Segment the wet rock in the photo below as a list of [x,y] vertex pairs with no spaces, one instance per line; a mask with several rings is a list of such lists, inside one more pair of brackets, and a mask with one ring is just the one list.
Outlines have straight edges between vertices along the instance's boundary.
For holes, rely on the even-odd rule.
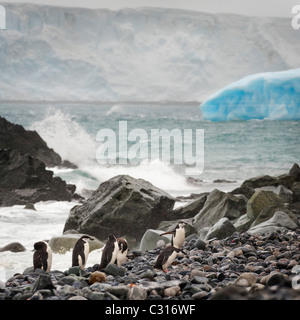
[[11,243],[5,246],[0,248],[0,252],[8,251],[15,252],[22,252],[26,251],[25,247],[20,243],[18,242],[15,242]]
[[203,207],[207,199],[208,193],[204,193],[202,194],[197,196],[197,199],[196,199],[190,203],[184,206],[181,206],[174,210],[170,212],[168,216],[168,220],[175,220],[179,219],[180,220],[185,219],[192,218],[197,214],[198,214]]
[[141,240],[140,246],[140,250],[143,251],[149,250],[153,249],[157,247],[157,242],[161,240],[162,240],[166,243],[170,243],[171,241],[172,236],[170,235],[166,235],[160,236],[166,231],[157,229],[156,230],[152,229],[148,229],[143,236]]
[[172,209],[176,200],[165,192],[157,188],[147,181],[140,179],[135,179],[126,175],[120,175],[103,182],[90,198],[85,201],[82,205],[78,205],[71,209],[69,217],[65,224],[64,231],[71,229],[75,229],[80,232],[89,234],[103,240],[107,238],[113,228],[115,236],[119,237],[128,235],[136,239],[136,241],[140,241],[147,229],[156,229],[161,221],[165,220],[168,211]]
[[236,231],[235,227],[234,226],[229,220],[229,219],[225,217],[221,219],[216,223],[215,223],[213,227],[212,226],[206,235],[205,240],[207,240],[215,238],[219,239],[223,239],[231,235],[232,235],[232,233]]
[[282,231],[286,229],[296,230],[299,226],[298,220],[294,217],[292,213],[289,214],[285,212],[281,211],[276,211],[272,217],[266,221],[263,222],[259,224],[255,225],[248,230],[249,233],[259,234],[264,233],[271,233],[275,231]]
[[53,177],[53,172],[46,169],[45,164],[28,153],[23,154],[15,150],[7,149],[0,149],[0,206],[24,205],[27,203],[35,203],[41,201],[55,200],[58,201],[71,201],[72,194],[67,189],[67,184],[59,177]]
[[247,217],[251,219],[255,219],[258,217],[262,210],[269,206],[274,206],[278,208],[284,207],[282,199],[273,192],[271,191],[258,190],[260,191],[256,191],[253,195],[249,200],[247,206]]
[[61,157],[52,149],[48,147],[46,143],[39,135],[36,131],[25,130],[23,126],[16,124],[11,123],[4,118],[0,116],[0,148],[7,149],[12,149],[17,151],[22,154],[28,154],[38,159],[42,162],[48,167],[53,167],[61,165]]
[[117,264],[111,264],[111,263],[107,265],[105,269],[105,274],[115,276],[124,276],[126,272],[126,268],[125,268],[121,266],[115,265]]
[[33,287],[32,288],[32,292],[34,293],[39,290],[44,289],[55,289],[55,287],[52,282],[50,275],[46,274],[40,274],[35,282]]
[[245,199],[232,195],[233,194],[223,192],[215,189],[208,195],[207,199],[203,208],[193,219],[193,225],[195,229],[199,232],[202,228],[207,227],[211,227],[222,218],[226,218],[230,221],[234,221],[239,218],[242,214],[246,213],[246,203]]
[[36,209],[33,203],[27,203],[24,208],[25,209],[29,210],[33,210],[36,211]]

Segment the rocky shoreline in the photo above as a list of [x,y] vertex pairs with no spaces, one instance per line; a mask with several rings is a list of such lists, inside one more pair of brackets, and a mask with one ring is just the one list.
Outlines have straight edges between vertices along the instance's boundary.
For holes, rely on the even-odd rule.
[[[299,206],[300,168],[296,163],[288,174],[277,177],[262,176],[246,180],[239,188],[227,193],[218,190],[198,195],[186,206],[173,209],[174,199],[145,181],[127,176],[118,176],[100,185],[90,198],[73,208],[67,222],[75,229],[70,229],[63,235],[50,241],[53,252],[60,252],[69,243],[79,237],[79,231],[95,236],[93,230],[100,231],[95,226],[100,220],[104,231],[112,230],[113,216],[118,219],[138,205],[134,223],[138,222],[139,214],[152,217],[154,229],[147,229],[145,233],[134,235],[141,237],[139,250],[133,250],[134,246],[129,245],[131,251],[127,262],[120,266],[109,264],[103,272],[96,271],[99,265],[90,266],[83,270],[73,266],[67,270],[52,270],[48,273],[38,269],[34,272],[31,266],[22,273],[16,274],[5,282],[0,282],[0,300],[159,300],[163,301],[174,300],[180,301],[211,300],[300,300],[300,217]],[[154,268],[155,260],[169,239],[160,237],[161,233],[175,224],[180,219],[186,222],[186,236],[182,251],[168,269],[168,273]],[[116,232],[119,237],[123,232],[121,226],[117,225]],[[103,238],[99,238],[98,248],[102,246]],[[144,219],[140,219],[139,223],[146,228]],[[163,215],[162,207],[168,209]]]
[[242,299],[259,300],[300,300],[299,266],[300,252],[299,244],[300,238],[300,229],[293,231],[275,232],[265,235],[252,235],[246,232],[242,233],[234,232],[231,236],[221,240],[215,239],[204,241],[194,235],[187,238],[183,247],[184,254],[178,255],[167,273],[153,267],[155,259],[162,248],[144,251],[133,251],[128,261],[121,267],[109,264],[104,271],[99,278],[96,271],[97,265],[82,270],[77,267],[72,267],[65,271],[54,270],[47,273],[39,269],[33,272],[32,268],[28,268],[21,274],[16,274],[4,283],[0,283],[0,299],[5,300],[127,300],[234,300]]
[[[211,300],[244,299],[263,300],[300,299],[300,263],[300,168],[296,163],[288,173],[277,177],[263,176],[248,179],[238,188],[228,193],[215,189],[208,193],[191,195],[190,204],[174,209],[175,202],[182,199],[176,199],[145,180],[133,178],[127,175],[120,175],[103,182],[86,200],[75,194],[76,186],[70,185],[52,173],[38,157],[46,152],[48,158],[58,158],[53,150],[48,148],[35,132],[27,132],[20,126],[14,125],[0,117],[4,129],[0,133],[0,206],[34,203],[47,200],[70,201],[75,198],[81,202],[72,208],[64,226],[64,234],[50,239],[49,244],[53,252],[59,253],[71,250],[80,233],[98,238],[97,247],[101,249],[109,233],[127,239],[131,252],[126,263],[120,267],[110,263],[101,274],[95,265],[82,270],[74,266],[66,270],[52,270],[48,273],[31,267],[13,276],[5,282],[0,281],[0,300],[183,300]],[[182,254],[178,254],[167,273],[154,268],[155,260],[162,249],[170,239],[159,237],[162,233],[175,225],[180,221],[186,222],[186,236]],[[36,154],[22,139],[28,136],[28,143],[33,135],[42,147]],[[14,243],[0,249],[16,252],[26,250],[20,243]],[[6,145],[8,132],[18,143]],[[18,149],[26,145],[26,151]]]

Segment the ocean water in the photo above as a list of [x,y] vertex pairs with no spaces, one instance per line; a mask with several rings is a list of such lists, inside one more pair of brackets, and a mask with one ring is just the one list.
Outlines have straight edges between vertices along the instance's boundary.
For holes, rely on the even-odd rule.
[[[0,103],[0,115],[12,122],[23,125],[27,129],[36,130],[52,149],[60,154],[62,158],[77,164],[78,169],[52,169],[56,175],[60,176],[68,182],[76,184],[78,193],[83,193],[87,190],[95,190],[100,183],[118,174],[128,174],[136,178],[142,178],[175,196],[210,191],[216,188],[225,191],[229,191],[240,185],[245,179],[263,174],[276,175],[287,173],[295,162],[300,162],[300,121],[281,121],[259,120],[219,122],[204,121],[198,105],[138,103],[101,104],[91,103],[27,103]],[[121,165],[118,161],[127,161],[118,152],[115,157],[117,164],[101,165],[96,161],[96,155],[102,143],[96,140],[99,130],[110,130],[118,137],[120,121],[126,122],[128,134],[136,129],[147,133],[148,139],[138,139],[139,145],[151,149],[151,130],[156,129],[176,130],[184,136],[184,129],[191,129],[194,135],[186,144],[190,144],[195,156],[198,143],[195,134],[197,129],[204,130],[203,153],[204,164],[203,172],[192,177],[198,180],[187,180],[186,171],[188,165],[184,162],[174,164],[175,155],[179,154],[178,145],[170,143],[170,162],[157,158],[139,158],[139,154],[135,155],[136,164],[129,163]],[[0,247],[15,241],[22,243],[27,250],[21,253],[0,252],[0,279],[5,280],[15,273],[22,272],[27,267],[32,265],[33,243],[62,233],[64,223],[74,203],[52,201],[36,204],[37,211],[24,210],[22,206],[0,208]],[[71,263],[71,251],[63,255],[53,254],[53,269],[67,270]],[[101,253],[97,250],[89,255],[88,266],[99,262]],[[131,141],[129,147],[136,143]]]

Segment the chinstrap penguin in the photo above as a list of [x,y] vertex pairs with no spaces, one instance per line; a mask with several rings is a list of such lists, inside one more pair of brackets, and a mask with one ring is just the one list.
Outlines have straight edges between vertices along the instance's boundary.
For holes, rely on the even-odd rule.
[[118,252],[119,252],[119,247],[118,242],[115,236],[111,234],[111,235],[108,236],[108,240],[102,252],[101,260],[98,270],[101,270],[105,268],[108,264],[112,263],[112,264],[116,261]]
[[128,244],[126,239],[122,238],[117,238],[118,246],[119,246],[119,250],[117,254],[117,257],[116,262],[118,266],[120,266],[125,262],[127,258],[128,248]]
[[85,235],[84,235],[76,242],[74,248],[73,247],[72,260],[72,266],[78,266],[82,269],[84,269],[85,266],[87,261],[90,250],[89,249],[89,241],[91,241],[94,239],[89,236]]
[[178,223],[173,230],[163,233],[160,236],[168,234],[172,234],[171,246],[173,246],[180,249],[182,248],[185,238],[185,227],[186,223],[181,221],[181,222]]
[[52,263],[52,251],[50,247],[47,242],[43,241],[39,241],[34,244],[34,247],[35,251],[33,255],[33,266],[35,271],[38,268],[48,272],[50,271]]
[[178,248],[172,246],[168,246],[161,251],[156,260],[154,266],[154,268],[158,268],[164,270],[162,271],[167,272],[167,269],[170,264],[174,261],[176,257],[179,252],[182,252],[182,250]]

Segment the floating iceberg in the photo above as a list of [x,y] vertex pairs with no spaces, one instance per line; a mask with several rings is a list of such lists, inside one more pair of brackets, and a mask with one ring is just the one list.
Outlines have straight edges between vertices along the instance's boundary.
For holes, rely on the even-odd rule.
[[260,73],[248,76],[236,82],[232,83],[214,94],[205,101],[200,106],[204,119],[214,121],[240,120],[259,119],[284,120],[300,120],[300,68],[277,72]]

